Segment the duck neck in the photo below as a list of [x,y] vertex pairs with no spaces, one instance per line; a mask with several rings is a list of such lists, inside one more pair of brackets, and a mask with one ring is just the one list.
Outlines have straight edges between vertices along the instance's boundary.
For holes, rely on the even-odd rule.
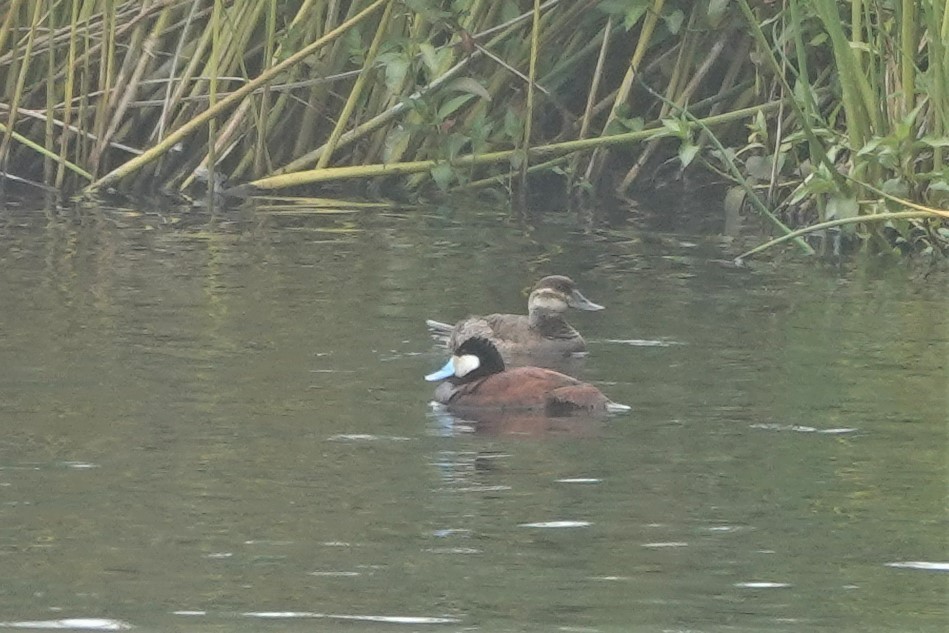
[[569,325],[560,312],[550,312],[538,310],[530,311],[529,318],[530,327],[539,331],[546,337],[551,338],[560,338],[567,339],[577,337],[577,331]]

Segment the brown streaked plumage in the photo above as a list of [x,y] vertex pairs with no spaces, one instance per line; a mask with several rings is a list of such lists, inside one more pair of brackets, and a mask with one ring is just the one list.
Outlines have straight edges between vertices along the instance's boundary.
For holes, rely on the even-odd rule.
[[555,275],[543,278],[536,284],[528,299],[528,315],[496,314],[470,317],[454,325],[428,320],[427,325],[436,339],[446,343],[449,350],[456,351],[462,342],[473,337],[480,337],[490,340],[499,351],[506,362],[517,361],[517,357],[534,354],[562,356],[586,351],[586,344],[583,338],[564,318],[564,313],[570,308],[593,311],[600,310],[604,307],[587,300],[569,277]]

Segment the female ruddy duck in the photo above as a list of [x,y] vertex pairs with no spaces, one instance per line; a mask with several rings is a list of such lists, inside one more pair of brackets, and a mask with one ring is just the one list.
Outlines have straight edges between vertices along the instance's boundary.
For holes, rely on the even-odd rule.
[[424,377],[429,381],[446,380],[435,390],[435,401],[446,406],[451,410],[478,410],[535,411],[550,416],[562,416],[574,413],[595,413],[628,411],[630,407],[612,402],[594,386],[553,370],[536,367],[522,367],[506,369],[500,353],[490,340],[480,337],[472,337],[462,342],[447,363],[439,370]]
[[586,351],[586,344],[580,334],[568,324],[563,315],[570,308],[591,311],[601,311],[604,307],[590,301],[580,293],[573,280],[564,276],[556,275],[542,278],[531,292],[528,301],[528,315],[497,314],[470,317],[453,326],[430,319],[426,322],[434,337],[447,343],[448,350],[456,351],[464,341],[473,337],[489,339],[509,363],[515,355],[544,354],[563,356]]

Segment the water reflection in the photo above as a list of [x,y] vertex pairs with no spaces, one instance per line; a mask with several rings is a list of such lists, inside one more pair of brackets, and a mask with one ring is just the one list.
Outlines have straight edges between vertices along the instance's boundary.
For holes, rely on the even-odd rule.
[[556,437],[595,437],[608,418],[604,415],[594,416],[590,415],[552,416],[528,412],[511,412],[490,410],[469,410],[461,414],[438,410],[430,415],[436,434],[447,436],[472,433],[482,435],[537,439]]
[[[511,222],[505,212],[466,202],[434,209],[304,207],[276,202],[217,211],[94,207],[40,210],[7,207],[0,218],[0,562],[0,619],[7,628],[39,623],[52,628],[114,623],[150,629],[332,630],[337,627],[515,630],[582,629],[943,631],[946,626],[946,364],[949,326],[943,287],[914,286],[873,273],[827,274],[791,264],[737,271],[715,264],[725,249],[715,236],[651,235],[621,224],[584,232],[559,216],[532,228]],[[567,370],[633,407],[632,415],[598,420],[435,416],[428,408],[432,388],[419,378],[445,358],[423,328],[426,316],[515,309],[524,304],[523,288],[553,271],[570,274],[608,310],[570,317],[589,342],[589,355]]]

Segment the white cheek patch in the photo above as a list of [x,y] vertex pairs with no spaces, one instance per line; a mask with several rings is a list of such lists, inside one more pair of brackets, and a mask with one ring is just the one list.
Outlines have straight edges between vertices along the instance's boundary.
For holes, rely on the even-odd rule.
[[480,367],[480,360],[477,356],[469,354],[452,357],[455,376],[459,377],[463,377],[473,371]]
[[568,306],[564,300],[559,297],[543,294],[538,294],[530,304],[536,309],[554,312],[565,312]]

